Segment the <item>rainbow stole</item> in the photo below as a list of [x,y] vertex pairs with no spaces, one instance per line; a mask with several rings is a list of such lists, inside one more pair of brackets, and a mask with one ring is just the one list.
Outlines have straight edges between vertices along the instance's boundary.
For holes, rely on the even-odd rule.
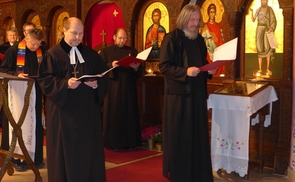
[[[18,46],[17,59],[17,67],[16,69],[17,73],[24,73],[25,60],[26,48],[26,41],[25,39],[21,41]],[[36,51],[38,63],[38,67],[40,65],[42,58],[42,51],[40,47],[38,47],[38,49]]]

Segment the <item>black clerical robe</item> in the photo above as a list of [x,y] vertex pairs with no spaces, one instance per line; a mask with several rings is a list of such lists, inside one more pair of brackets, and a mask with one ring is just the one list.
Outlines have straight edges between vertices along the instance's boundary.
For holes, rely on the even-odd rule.
[[[104,141],[104,146],[107,148],[114,149],[133,148],[137,146],[141,145],[140,125],[138,104],[138,100],[136,84],[137,78],[141,75],[142,71],[141,65],[137,71],[130,67],[128,68],[120,66],[111,71],[108,75],[109,77],[109,85],[108,92],[105,98],[104,103],[103,111]],[[137,51],[133,48],[126,46],[120,48],[116,45],[112,45],[101,50],[100,54],[109,67],[112,67],[112,62],[115,60],[119,60],[129,55],[133,56],[137,56]]]
[[67,181],[84,182],[96,182],[105,181],[105,170],[102,131],[102,126],[100,112],[102,101],[107,90],[107,85],[108,81],[107,77],[98,78],[98,88],[94,89],[82,83],[75,89],[68,89],[68,80],[73,76],[74,66],[79,71],[77,77],[87,74],[98,74],[107,70],[107,66],[97,52],[86,46],[81,44],[77,47],[81,53],[85,62],[80,64],[77,59],[77,65],[71,65],[69,55],[71,48],[63,39],[60,43],[49,49],[45,55],[40,67],[38,79],[40,85],[43,92],[47,96],[46,105],[46,125],[47,147],[48,178],[50,182],[63,182]]
[[[43,139],[44,129],[42,123],[42,93],[38,84],[37,80],[35,78],[36,101],[36,107],[35,105],[36,113],[36,142],[35,157],[34,161],[36,165],[40,165],[43,161]],[[6,50],[4,59],[1,64],[0,68],[0,72],[1,72],[16,76],[18,75],[17,68],[17,61],[18,43]],[[37,57],[36,51],[31,51],[26,47],[25,59],[24,72],[30,76],[37,76],[38,69],[39,65]],[[2,126],[3,130],[2,141],[2,148],[6,150],[10,149],[9,148],[8,137],[8,122],[6,117],[3,113],[2,118]],[[44,55],[47,48],[45,44],[42,44],[41,47],[42,55]]]
[[184,32],[177,29],[166,35],[162,43],[160,57],[159,69],[165,76],[164,112],[163,127],[163,175],[174,182],[213,182],[208,129],[207,104],[207,78],[210,78],[207,72],[200,72],[197,76],[193,77],[187,76],[187,68],[193,66],[200,67],[208,63],[206,57],[207,50],[203,38],[199,34],[197,39],[191,40],[184,36]]
[[1,45],[0,46],[0,53],[5,54],[6,50],[12,46],[9,42],[6,42]]

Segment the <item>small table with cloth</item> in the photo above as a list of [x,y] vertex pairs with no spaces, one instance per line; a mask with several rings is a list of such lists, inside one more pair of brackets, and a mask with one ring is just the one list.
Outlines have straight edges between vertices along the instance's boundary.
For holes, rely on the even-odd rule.
[[239,82],[228,85],[226,88],[219,89],[209,96],[208,103],[208,109],[212,108],[211,146],[212,168],[217,171],[221,169],[225,169],[229,173],[233,171],[237,172],[242,177],[248,177],[249,169],[248,167],[249,163],[249,143],[250,123],[254,125],[260,122],[262,130],[260,130],[259,137],[260,146],[258,150],[261,160],[260,168],[263,168],[262,152],[263,148],[263,128],[268,127],[271,123],[271,119],[272,103],[278,99],[274,88],[266,83]]

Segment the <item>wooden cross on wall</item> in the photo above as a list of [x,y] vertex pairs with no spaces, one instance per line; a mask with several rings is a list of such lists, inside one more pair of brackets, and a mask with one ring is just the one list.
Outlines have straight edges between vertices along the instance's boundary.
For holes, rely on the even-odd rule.
[[103,43],[105,43],[105,37],[107,34],[104,30],[103,28],[102,33],[99,34],[102,36]]

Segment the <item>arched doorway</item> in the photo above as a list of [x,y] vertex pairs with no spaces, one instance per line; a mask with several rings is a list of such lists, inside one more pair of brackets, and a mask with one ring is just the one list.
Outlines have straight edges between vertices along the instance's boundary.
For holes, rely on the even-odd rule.
[[108,44],[113,44],[113,39],[112,39],[114,31],[118,28],[125,28],[125,25],[123,19],[123,13],[119,6],[112,2],[106,2],[102,3],[98,3],[92,7],[87,16],[85,22],[85,30],[84,39],[86,44],[90,47],[94,48],[101,44],[105,43]]

